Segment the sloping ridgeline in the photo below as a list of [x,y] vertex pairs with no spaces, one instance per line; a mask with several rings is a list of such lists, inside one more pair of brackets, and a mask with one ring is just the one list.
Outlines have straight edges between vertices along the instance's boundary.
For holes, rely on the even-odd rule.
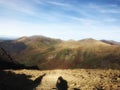
[[[97,69],[120,69],[120,45],[115,44],[111,44],[97,40],[90,38],[77,41],[72,40],[68,41],[63,41],[58,39],[54,39],[42,36],[34,36],[30,37],[23,37],[16,40],[14,40],[10,42],[9,43],[5,41],[0,43],[1,47],[5,49],[11,55],[13,59],[13,61],[17,61],[18,63],[23,64],[26,66],[38,66],[40,70],[41,69],[54,69],[58,68],[61,69],[72,68],[70,69],[78,68]],[[10,45],[15,44],[15,47],[13,48],[10,47],[9,44],[10,43]],[[21,47],[21,42],[23,46]],[[4,46],[7,45],[6,47]],[[20,44],[20,49],[19,47]]]

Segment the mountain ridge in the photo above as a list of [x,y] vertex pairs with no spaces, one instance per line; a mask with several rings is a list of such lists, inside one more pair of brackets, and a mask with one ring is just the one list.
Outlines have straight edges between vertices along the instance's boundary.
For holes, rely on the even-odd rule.
[[[72,40],[64,41],[59,39],[55,39],[43,36],[34,36],[30,37],[24,37],[14,40],[10,41],[6,41],[0,42],[0,47],[4,48],[12,57],[13,59],[21,64],[23,64],[27,66],[38,66],[40,70],[41,69],[46,69],[65,68],[86,68],[90,69],[94,68],[103,69],[120,69],[120,46],[118,45],[114,45],[98,40],[97,40],[90,38],[79,40],[78,41]],[[107,64],[107,66],[104,65]]]

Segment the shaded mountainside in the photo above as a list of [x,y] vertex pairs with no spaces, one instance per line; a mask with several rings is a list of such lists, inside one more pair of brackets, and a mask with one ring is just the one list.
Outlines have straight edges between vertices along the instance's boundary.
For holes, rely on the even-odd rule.
[[23,37],[16,40],[0,42],[0,47],[4,48],[7,52],[9,52],[13,59],[21,64],[23,64],[26,66],[38,66],[40,70],[41,69],[47,69],[64,68],[88,68],[93,69],[97,68],[98,69],[120,69],[120,46],[107,43],[90,38],[77,41],[71,40],[67,41],[63,41],[58,39],[54,39],[42,36],[34,36],[30,37]]
[[0,48],[0,70],[3,69],[36,69],[38,68],[34,66],[28,67],[24,65],[20,64],[15,61],[13,61],[11,57],[10,58],[10,54],[9,56],[6,51],[4,49]]
[[111,40],[101,40],[102,42],[113,45],[120,45],[120,42],[118,42]]

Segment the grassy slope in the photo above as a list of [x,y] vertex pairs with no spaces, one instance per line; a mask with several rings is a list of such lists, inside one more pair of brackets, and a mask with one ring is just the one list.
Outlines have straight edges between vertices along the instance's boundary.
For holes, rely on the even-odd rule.
[[12,54],[11,55],[19,62],[28,66],[35,65],[39,65],[37,66],[41,69],[45,69],[64,68],[101,68],[106,69],[110,68],[115,69],[120,69],[120,46],[107,44],[103,42],[92,39],[86,39],[79,41],[63,41],[55,39],[48,38],[41,36],[35,36],[31,37],[23,37],[13,42],[16,43],[25,43],[23,44],[27,47],[25,49],[18,53]]
[[[57,67],[60,68],[101,68],[106,69],[110,68],[115,69],[120,69],[120,48],[119,46],[115,46],[107,44],[94,40],[84,40],[77,42],[73,41],[68,42],[64,42],[58,45],[57,45],[56,49],[49,54],[49,57],[52,57],[47,63],[52,65],[49,67],[50,69],[53,64],[54,65],[53,68]],[[48,57],[47,60],[49,59]],[[47,65],[46,66],[47,68]]]

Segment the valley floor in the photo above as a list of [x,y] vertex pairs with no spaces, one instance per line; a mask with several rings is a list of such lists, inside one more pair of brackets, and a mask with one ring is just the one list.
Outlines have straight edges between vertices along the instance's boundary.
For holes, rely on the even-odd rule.
[[28,70],[25,69],[21,70],[5,70],[5,72],[10,71],[16,74],[23,74],[33,76],[30,79],[34,81],[35,79],[41,75],[46,74],[42,79],[41,83],[36,87],[36,90],[55,90],[56,86],[56,83],[59,76],[61,76],[67,81],[68,85],[68,90],[120,90],[120,70],[106,70],[90,69],[76,69],[70,70],[72,69],[56,70],[42,70],[44,71],[37,70]]

